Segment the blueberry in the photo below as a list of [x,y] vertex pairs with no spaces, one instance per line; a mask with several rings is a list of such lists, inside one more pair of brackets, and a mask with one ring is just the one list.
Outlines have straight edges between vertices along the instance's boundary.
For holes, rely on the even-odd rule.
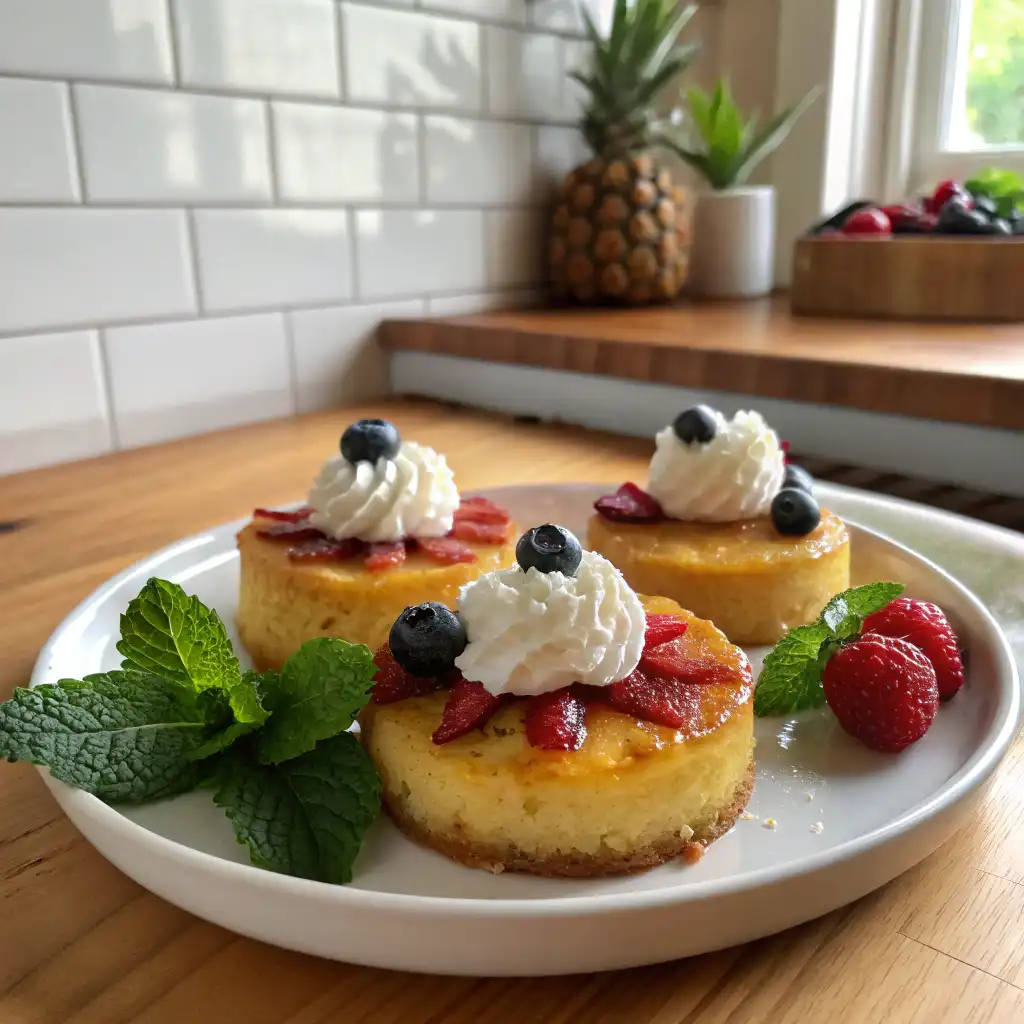
[[389,646],[396,662],[413,676],[430,678],[442,675],[453,667],[455,660],[464,650],[467,644],[466,631],[459,617],[442,603],[430,602],[406,608],[392,626],[389,635]]
[[807,492],[795,487],[787,487],[779,491],[771,504],[771,514],[774,525],[779,532],[785,535],[802,536],[811,533],[820,523],[820,509],[814,498]]
[[569,530],[556,525],[546,524],[527,531],[519,540],[516,547],[516,559],[520,568],[525,571],[532,567],[543,573],[560,572],[567,576],[575,576],[582,559],[582,549],[579,541]]
[[673,424],[674,431],[679,439],[685,444],[698,443],[708,443],[714,439],[718,431],[718,424],[714,410],[705,405],[698,405],[679,414]]
[[391,459],[397,454],[401,443],[399,434],[394,425],[387,421],[379,419],[363,419],[349,426],[343,433],[340,443],[341,452],[345,459],[354,464],[361,461],[375,462],[381,458]]
[[813,479],[810,473],[800,466],[793,464],[786,464],[782,488],[795,488],[804,491],[809,494],[813,494]]

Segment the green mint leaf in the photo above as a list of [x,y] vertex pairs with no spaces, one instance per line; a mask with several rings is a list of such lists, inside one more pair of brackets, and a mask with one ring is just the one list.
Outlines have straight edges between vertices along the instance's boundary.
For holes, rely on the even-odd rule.
[[133,671],[115,671],[28,689],[17,688],[11,699],[0,705],[0,758],[27,761],[48,767],[55,778],[109,801],[135,802],[167,796],[193,789],[202,772],[191,756],[207,739],[209,726],[192,690],[148,673]]
[[883,608],[904,590],[904,585],[891,582],[876,582],[847,590],[833,597],[826,605],[817,622],[794,629],[781,640],[765,658],[755,691],[754,712],[758,717],[787,714],[822,706],[825,701],[822,679],[825,664],[841,642],[860,635],[865,617]]
[[357,713],[367,702],[376,668],[369,648],[330,638],[318,638],[307,642],[289,658],[279,674],[267,674],[261,681],[261,689],[271,716],[258,738],[259,759],[264,763],[279,764],[313,749],[318,742],[346,731],[352,724]]
[[781,640],[765,658],[756,686],[754,698],[754,713],[758,717],[787,714],[810,708],[820,707],[824,702],[821,675],[834,638],[828,626],[820,621],[794,629]]
[[826,605],[819,620],[829,627],[834,636],[841,640],[849,639],[861,633],[864,618],[884,608],[906,588],[901,584],[890,582],[876,582],[847,590],[833,597]]
[[258,725],[265,721],[268,714],[261,705],[254,672],[243,675],[221,618],[194,596],[189,596],[179,585],[152,577],[121,617],[121,638],[116,647],[124,659],[122,667],[151,673],[200,691],[221,689],[227,692],[234,716],[238,723]]
[[351,882],[353,865],[366,832],[380,812],[380,780],[367,754],[352,733],[343,733],[318,744],[314,750],[277,766],[258,765],[238,749],[228,754],[218,766],[215,802],[223,807],[234,828],[239,842],[247,846],[254,865],[281,873],[337,884]]

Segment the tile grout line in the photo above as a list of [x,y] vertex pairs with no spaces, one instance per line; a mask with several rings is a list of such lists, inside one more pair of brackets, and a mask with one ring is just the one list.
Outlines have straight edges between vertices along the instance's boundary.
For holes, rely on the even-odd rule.
[[358,242],[358,218],[356,209],[347,209],[346,222],[350,240],[349,247],[351,264],[350,279],[352,299],[358,304],[362,298],[361,294],[362,286],[360,271],[360,248]]
[[280,175],[280,171],[278,162],[280,150],[274,106],[271,100],[264,100],[262,106],[265,122],[265,144],[268,162],[268,173],[271,197],[270,203],[273,208],[282,208]]
[[200,269],[199,251],[195,218],[195,211],[189,207],[184,210],[186,221],[186,253],[190,268],[190,275],[200,320],[204,313],[208,312],[205,298]]
[[151,80],[114,79],[87,75],[73,75],[63,78],[41,73],[0,71],[0,78],[73,85],[81,84],[165,94],[233,99],[243,99],[288,102],[297,104],[388,113],[409,113],[432,114],[500,123],[526,124],[539,123],[553,127],[575,128],[577,119],[569,116],[540,119],[522,115],[506,116],[486,112],[478,105],[454,105],[393,103],[385,101],[356,100],[329,95],[284,91],[274,91],[189,84],[178,84]]
[[245,199],[204,201],[180,197],[171,199],[105,200],[97,202],[11,201],[0,200],[0,211],[35,210],[60,210],[85,209],[110,212],[127,211],[142,211],[160,213],[179,211],[185,208],[197,210],[220,210],[261,213],[277,209],[286,210],[337,211],[351,209],[387,212],[398,211],[451,212],[485,210],[528,211],[542,208],[545,204],[529,200],[496,202],[381,200],[308,200],[282,199],[278,201]]
[[76,87],[69,82],[64,82],[68,102],[69,126],[71,137],[73,159],[75,163],[75,180],[79,195],[77,201],[66,205],[77,206],[88,205],[88,193],[86,181],[85,163],[79,107]]
[[180,35],[177,14],[178,6],[176,0],[164,0],[164,8],[166,13],[170,50],[172,80],[176,89],[182,85]]
[[117,417],[113,383],[113,372],[108,343],[108,331],[105,327],[96,330],[98,353],[100,358],[101,374],[101,381],[112,450],[117,451],[121,450],[120,426]]
[[44,326],[0,330],[0,342],[13,338],[40,337],[57,333],[116,329],[124,327],[139,327],[217,321],[247,316],[270,315],[281,312],[300,312],[330,309],[343,309],[394,302],[414,301],[425,294],[440,299],[479,294],[490,294],[501,296],[521,291],[532,286],[502,284],[483,287],[468,286],[442,289],[426,293],[420,291],[402,292],[370,298],[351,297],[287,303],[264,306],[243,306],[212,310],[204,309],[191,315],[163,314],[119,319],[111,321],[99,320],[64,322]]
[[335,7],[335,55],[340,104],[344,105],[349,92],[346,77],[347,62],[345,56],[345,42],[346,24],[345,11],[347,6],[343,0],[339,0]]

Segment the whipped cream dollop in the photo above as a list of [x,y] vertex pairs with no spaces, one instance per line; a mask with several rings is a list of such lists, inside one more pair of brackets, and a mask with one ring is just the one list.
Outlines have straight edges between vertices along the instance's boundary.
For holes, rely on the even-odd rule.
[[656,451],[651,461],[648,490],[669,517],[682,520],[713,522],[730,521],[767,515],[783,481],[785,469],[784,455],[777,437],[758,412],[740,411],[730,421],[715,410],[717,434],[710,442],[682,442],[671,425],[656,434]]
[[455,663],[468,680],[478,681],[491,693],[531,696],[559,689],[576,682],[602,687],[623,679],[636,668],[643,650],[646,622],[643,606],[617,569],[597,552],[585,551],[575,576],[515,568],[491,572],[462,587],[457,605],[469,642]]
[[460,499],[453,475],[444,457],[431,448],[410,442],[402,442],[395,457],[352,463],[339,454],[323,464],[308,495],[307,503],[312,509],[310,524],[337,540],[354,538],[367,542],[393,542],[409,537],[440,537],[450,532]]

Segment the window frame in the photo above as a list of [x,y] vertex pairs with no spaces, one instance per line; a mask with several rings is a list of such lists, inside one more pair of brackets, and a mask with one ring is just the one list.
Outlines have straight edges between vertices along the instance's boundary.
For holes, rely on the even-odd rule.
[[[986,147],[982,149],[963,149],[948,146],[943,136],[957,91],[966,85],[957,79],[954,45],[958,50],[968,44],[974,0],[899,0],[894,56],[893,123],[888,134],[889,147],[897,152],[888,162],[887,193],[907,194],[942,179],[967,177],[982,166],[994,164],[1024,172],[1024,144]],[[955,42],[949,27],[955,18],[960,30]]]

